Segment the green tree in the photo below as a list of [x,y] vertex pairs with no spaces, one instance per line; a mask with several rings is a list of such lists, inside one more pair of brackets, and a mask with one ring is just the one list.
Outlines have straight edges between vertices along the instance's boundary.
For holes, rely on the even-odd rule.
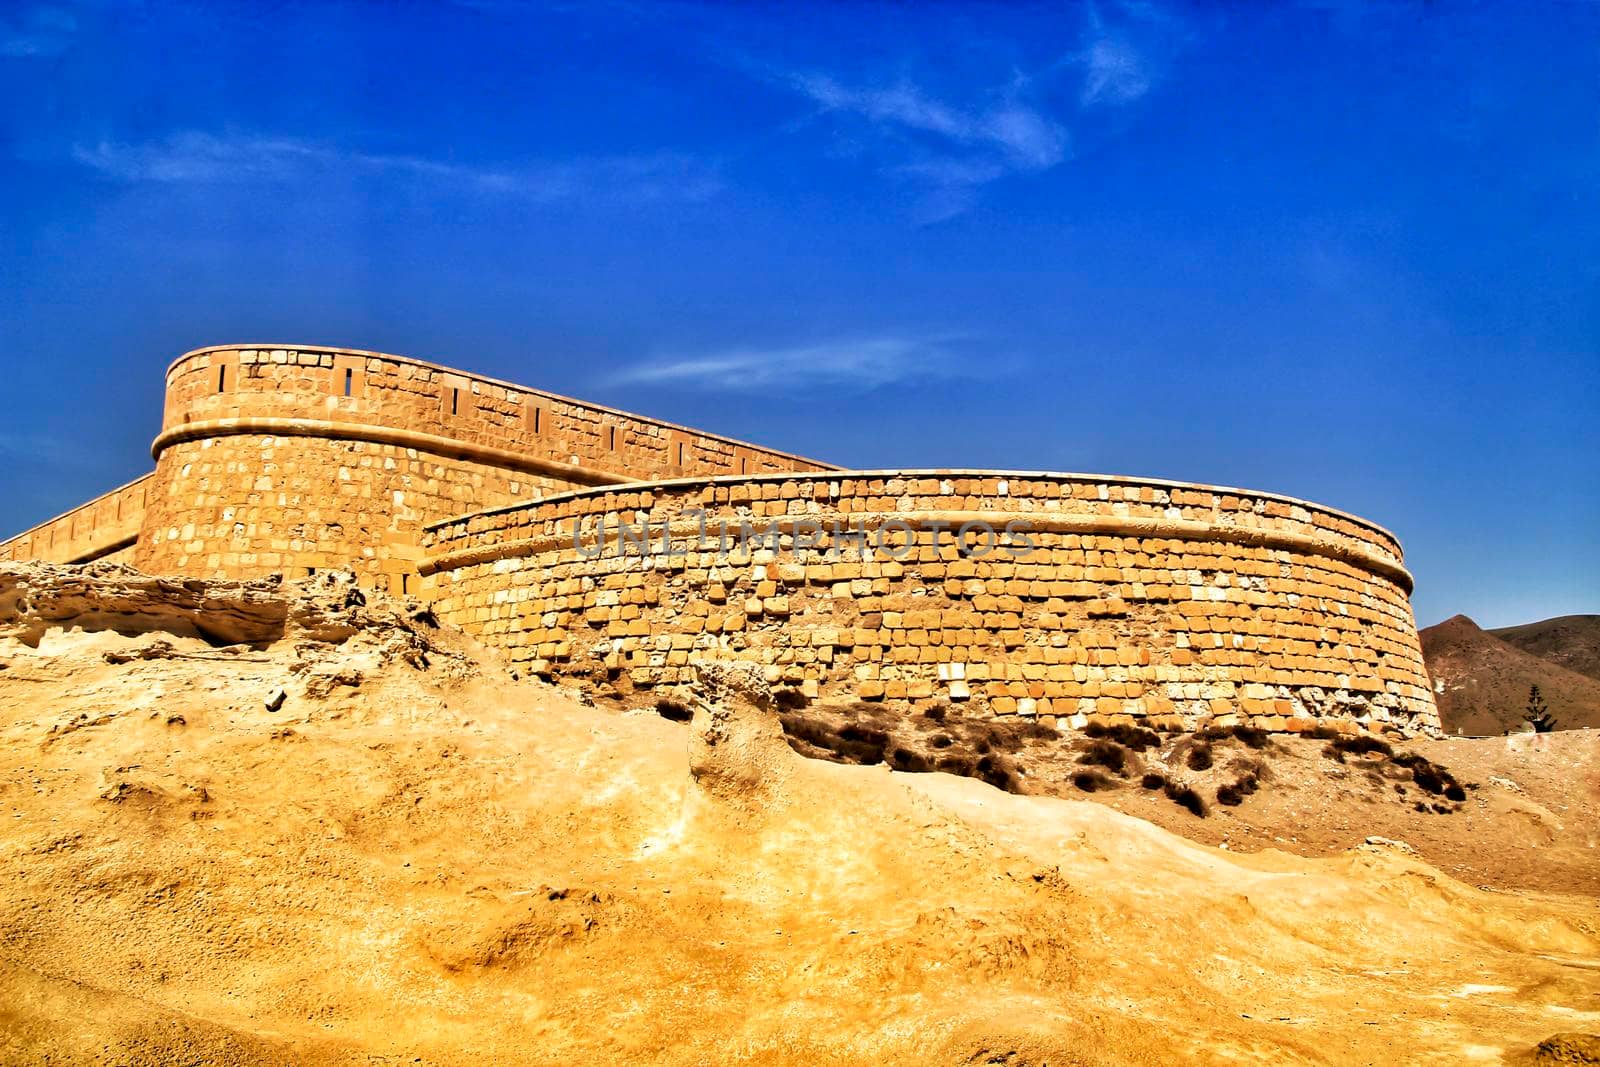
[[1555,729],[1557,721],[1546,706],[1537,685],[1533,685],[1530,689],[1527,707],[1524,712],[1524,718],[1533,728],[1536,733],[1547,733]]

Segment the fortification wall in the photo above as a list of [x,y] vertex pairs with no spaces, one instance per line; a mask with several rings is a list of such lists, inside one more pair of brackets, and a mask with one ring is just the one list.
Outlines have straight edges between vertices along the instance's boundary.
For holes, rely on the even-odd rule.
[[215,347],[188,352],[169,367],[162,431],[151,448],[157,462],[134,560],[145,571],[213,577],[245,577],[274,572],[352,565],[369,585],[402,591],[416,573],[421,525],[451,514],[571,489],[689,473],[704,474],[824,468],[822,464],[769,449],[402,357],[343,349]]
[[126,561],[139,532],[145,510],[146,496],[154,474],[147,474],[0,543],[0,560],[38,559],[58,563],[72,563],[103,559]]
[[[1269,494],[1146,480],[1079,475],[978,472],[840,472],[671,482],[587,490],[434,523],[424,535],[423,580],[439,615],[500,649],[528,670],[561,678],[583,677],[621,693],[691,681],[690,659],[700,656],[749,660],[810,698],[897,701],[912,708],[959,700],[996,716],[1020,714],[1063,725],[1144,720],[1187,726],[1246,722],[1272,730],[1304,729],[1322,719],[1436,729],[1438,721],[1408,600],[1411,582],[1394,536],[1354,516]],[[718,535],[745,526],[767,543]],[[654,531],[648,551],[638,544],[641,524]]]
[[410,593],[420,557],[419,536],[425,520],[485,505],[498,505],[571,488],[571,482],[389,444],[307,436],[233,435],[179,442],[163,450],[151,488],[143,532],[135,551],[135,566],[149,573],[209,577],[234,577],[351,567],[365,586]]

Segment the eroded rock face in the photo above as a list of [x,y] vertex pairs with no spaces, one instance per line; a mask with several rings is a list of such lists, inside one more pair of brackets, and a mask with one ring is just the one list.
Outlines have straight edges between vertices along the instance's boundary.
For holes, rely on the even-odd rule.
[[689,745],[690,773],[701,789],[723,800],[737,802],[769,799],[787,780],[786,768],[795,757],[784,736],[773,693],[756,665],[740,662],[704,661],[696,664],[698,683],[690,692],[696,704]]
[[1535,1063],[1545,1065],[1600,1065],[1600,1035],[1572,1032],[1553,1035],[1540,1043],[1536,1049]]
[[217,581],[155,577],[118,564],[57,565],[38,562],[0,563],[0,636],[12,637],[34,647],[52,628],[113,631],[127,635],[156,632],[199,638],[216,645],[271,643],[284,637],[289,603],[279,576],[245,581]]
[[[109,631],[128,636],[160,634],[203,640],[214,646],[267,646],[287,641],[297,648],[347,644],[357,639],[381,661],[399,660],[421,670],[442,662],[464,673],[471,669],[466,658],[436,641],[437,621],[416,601],[363,592],[351,572],[326,572],[287,582],[278,576],[236,581],[151,576],[119,564],[97,563],[77,565],[30,562],[0,562],[0,638],[12,638],[35,649],[51,630]],[[160,639],[137,649],[109,652],[107,658],[161,659],[177,653]],[[314,653],[302,658],[310,685],[323,666]],[[327,686],[360,684],[346,667],[343,675],[330,675]]]

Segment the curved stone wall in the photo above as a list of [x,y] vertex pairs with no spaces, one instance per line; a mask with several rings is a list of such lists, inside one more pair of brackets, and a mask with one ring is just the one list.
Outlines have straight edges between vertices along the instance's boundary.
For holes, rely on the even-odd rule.
[[1279,731],[1330,719],[1413,729],[1438,727],[1408,597],[1412,583],[1393,535],[1352,515],[1269,494],[1148,480],[1081,475],[943,471],[939,472],[842,472],[685,480],[583,490],[434,523],[424,533],[422,573],[439,615],[502,650],[530,671],[557,677],[584,677],[625,696],[638,689],[690,681],[695,656],[747,659],[810,698],[902,701],[913,707],[959,700],[994,715],[1019,714],[1067,724],[1145,720],[1187,726],[1244,722]]
[[162,430],[152,447],[157,469],[149,479],[133,562],[149,572],[215,577],[240,577],[350,565],[368,585],[402,591],[416,575],[421,524],[447,515],[571,489],[689,473],[710,474],[827,468],[800,457],[399,356],[333,348],[230,347],[198,348],[169,366]]
[[487,503],[503,503],[567,489],[571,483],[392,444],[316,437],[239,434],[174,443],[163,450],[148,494],[141,535],[135,549],[135,565],[148,573],[209,577],[245,576],[352,567],[364,584],[397,592],[414,592],[423,521]]

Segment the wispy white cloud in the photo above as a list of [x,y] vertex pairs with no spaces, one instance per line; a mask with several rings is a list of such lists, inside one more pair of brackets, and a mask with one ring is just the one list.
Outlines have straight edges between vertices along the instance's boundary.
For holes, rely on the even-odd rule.
[[1020,169],[1045,169],[1063,160],[1067,146],[1066,130],[1045,115],[1015,100],[988,107],[962,109],[931,97],[914,85],[904,82],[883,88],[851,89],[829,77],[813,74],[792,76],[792,84],[826,110],[853,112],[871,121],[896,124],[910,130],[931,134],[959,145],[991,150]]
[[1084,71],[1079,103],[1084,107],[1132,104],[1150,93],[1163,78],[1175,54],[1189,35],[1189,28],[1172,12],[1162,6],[1142,0],[1116,0],[1109,4],[1088,6],[1087,43],[1073,59]]
[[334,154],[294,140],[257,137],[219,136],[191,131],[176,133],[161,140],[136,143],[101,141],[91,145],[74,145],[73,159],[107,176],[128,182],[201,183],[286,179],[308,167],[332,163]]
[[760,77],[792,89],[816,106],[817,117],[851,123],[840,130],[840,141],[856,154],[874,159],[881,172],[917,186],[915,213],[924,221],[938,221],[961,213],[975,204],[985,186],[1010,177],[1040,176],[1072,158],[1072,127],[1095,107],[1132,104],[1155,89],[1186,31],[1185,22],[1150,0],[1103,0],[1085,7],[1087,19],[1075,32],[1068,29],[1054,58],[1034,70],[1018,69],[1011,60],[1017,48],[995,48],[1007,60],[988,82],[959,82],[943,71],[915,80],[901,71],[890,77],[857,76],[852,79],[824,71],[764,66],[745,57],[741,64]]
[[960,352],[971,340],[959,337],[877,336],[786,346],[729,348],[706,353],[666,355],[622,368],[607,379],[609,385],[660,385],[729,392],[774,391],[799,392],[818,389],[870,389],[897,383],[955,377],[964,373]]
[[1149,92],[1153,83],[1153,74],[1144,57],[1128,42],[1109,35],[1102,35],[1091,43],[1082,58],[1085,69],[1084,83],[1080,99],[1083,104],[1126,104],[1138,100]]
[[292,182],[337,169],[378,173],[470,193],[498,194],[540,203],[587,197],[639,201],[708,199],[722,188],[716,166],[692,157],[673,154],[606,157],[494,167],[473,165],[408,155],[347,151],[298,139],[188,131],[141,143],[105,141],[74,147],[74,159],[108,177],[127,182],[186,183]]
[[973,104],[958,104],[935,96],[904,78],[887,85],[851,86],[829,75],[814,73],[787,73],[780,80],[808,98],[825,114],[848,116],[890,136],[889,157],[882,170],[923,187],[916,211],[924,222],[940,221],[969,209],[981,187],[1012,174],[1040,173],[1061,163],[1070,154],[1067,129],[1047,113],[1009,92],[983,94],[989,99]]

